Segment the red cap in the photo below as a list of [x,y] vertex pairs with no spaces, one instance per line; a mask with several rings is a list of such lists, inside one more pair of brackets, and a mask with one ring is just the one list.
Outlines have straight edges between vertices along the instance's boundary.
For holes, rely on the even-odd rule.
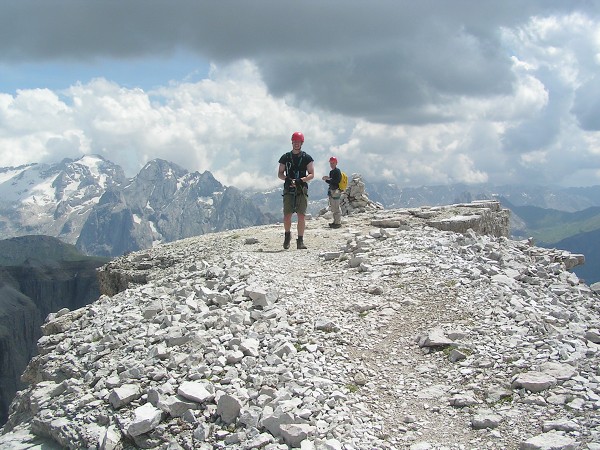
[[329,159],[329,162],[335,162],[337,165],[338,161],[337,158],[335,156],[331,156]]

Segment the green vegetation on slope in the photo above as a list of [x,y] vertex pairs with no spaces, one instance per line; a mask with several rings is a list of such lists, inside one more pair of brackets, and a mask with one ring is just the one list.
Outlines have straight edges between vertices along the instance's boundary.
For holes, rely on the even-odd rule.
[[568,212],[529,206],[519,206],[509,205],[509,209],[526,223],[528,233],[541,245],[547,246],[576,235],[589,232],[600,229],[600,207],[592,207],[581,211],[573,212]]
[[589,232],[581,233],[563,240],[556,243],[556,247],[562,249],[566,249],[573,253],[582,253],[585,257],[585,264],[574,268],[574,272],[588,284],[592,284],[596,282],[600,282],[600,229]]

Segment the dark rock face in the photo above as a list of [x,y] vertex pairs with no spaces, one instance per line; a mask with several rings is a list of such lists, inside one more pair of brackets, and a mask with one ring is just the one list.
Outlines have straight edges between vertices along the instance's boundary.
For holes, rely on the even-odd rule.
[[[0,291],[0,423],[5,423],[8,416],[8,408],[17,390],[21,389],[25,386],[20,381],[20,376],[30,359],[36,354],[35,344],[41,333],[40,328],[43,320],[33,301],[5,281],[1,281]],[[6,279],[6,274],[0,269],[1,278]]]
[[19,285],[19,290],[26,296],[32,300],[44,319],[49,313],[57,311],[62,308],[77,309],[96,299],[99,294],[96,272],[96,268],[104,261],[88,260],[84,261],[49,263],[51,264],[38,263],[34,265],[27,265],[5,268],[15,279]]
[[[99,297],[99,290],[96,269],[107,261],[104,259],[84,257],[80,254],[78,259],[71,259],[74,247],[62,243],[57,239],[44,236],[28,236],[2,241],[0,249],[3,253],[3,266],[0,266],[0,424],[7,420],[8,408],[16,392],[26,386],[20,381],[20,377],[31,358],[37,354],[36,343],[42,334],[41,326],[49,314],[64,308],[77,309],[90,303]],[[39,259],[34,259],[36,248]],[[21,255],[17,254],[20,247]]]
[[[122,195],[109,192],[102,196],[98,207],[91,211],[81,230],[76,246],[85,253],[101,256],[110,256],[114,254],[122,254],[142,248],[144,244],[151,244],[151,238],[141,242],[133,239],[131,235],[133,230],[133,213],[126,205]],[[150,236],[151,231],[148,227],[146,236]]]

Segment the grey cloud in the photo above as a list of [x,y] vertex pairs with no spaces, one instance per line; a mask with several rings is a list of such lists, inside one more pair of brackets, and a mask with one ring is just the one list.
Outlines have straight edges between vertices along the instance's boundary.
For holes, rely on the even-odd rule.
[[600,76],[596,75],[595,77],[580,87],[576,92],[574,104],[572,111],[576,116],[580,125],[584,130],[591,131],[600,131]]
[[461,96],[479,97],[511,93],[513,81],[509,58],[490,45],[477,40],[460,29],[455,30],[455,35],[449,38],[447,34],[427,28],[428,32],[420,32],[404,40],[396,38],[377,49],[345,55],[334,55],[324,60],[264,61],[261,65],[266,83],[274,95],[295,94],[300,101],[307,101],[331,111],[357,117],[366,117],[373,121],[389,123],[428,123],[458,119],[461,112],[457,110],[450,116],[443,106]]
[[292,94],[299,100],[329,111],[382,123],[428,123],[457,119],[443,110],[443,105],[461,96],[478,97],[508,93],[512,88],[509,54],[500,46],[498,29],[502,26],[511,26],[524,21],[533,13],[541,14],[554,8],[569,9],[591,6],[596,2],[522,1],[483,2],[476,0],[428,0],[420,1],[382,0],[369,3],[361,0],[285,2],[278,0],[245,2],[149,1],[145,0],[86,2],[75,0],[60,0],[49,2],[22,0],[18,2],[3,1],[0,22],[0,52],[5,60],[58,59],[81,59],[99,57],[131,58],[176,51],[180,48],[190,49],[211,60],[225,63],[244,58],[257,62],[269,90],[276,95]]

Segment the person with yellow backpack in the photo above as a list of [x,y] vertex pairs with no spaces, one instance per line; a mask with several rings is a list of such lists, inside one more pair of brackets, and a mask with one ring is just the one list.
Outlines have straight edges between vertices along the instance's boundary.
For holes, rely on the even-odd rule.
[[347,188],[347,175],[337,168],[338,160],[335,156],[331,156],[329,160],[331,170],[330,171],[329,176],[323,176],[322,180],[329,184],[328,195],[329,207],[333,214],[333,222],[328,224],[332,228],[341,228],[341,216],[340,201],[342,192]]

